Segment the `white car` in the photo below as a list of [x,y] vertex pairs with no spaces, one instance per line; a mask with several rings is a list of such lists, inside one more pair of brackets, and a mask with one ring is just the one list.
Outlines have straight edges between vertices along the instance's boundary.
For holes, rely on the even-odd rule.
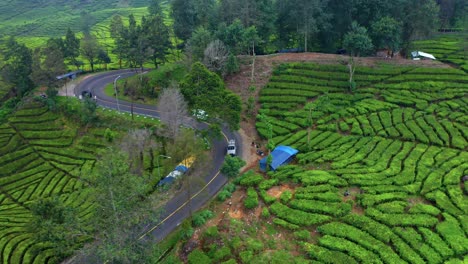
[[227,152],[228,155],[235,156],[236,154],[236,146],[235,141],[236,140],[232,139],[228,141]]
[[192,111],[192,115],[197,119],[199,120],[206,121],[208,119],[208,115],[204,110],[200,109],[193,109]]

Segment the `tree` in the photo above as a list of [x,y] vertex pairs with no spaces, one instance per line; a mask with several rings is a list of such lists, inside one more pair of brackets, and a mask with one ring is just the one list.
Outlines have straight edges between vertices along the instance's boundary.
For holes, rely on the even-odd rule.
[[219,26],[217,34],[218,38],[227,46],[229,51],[233,52],[235,54],[241,54],[243,50],[245,43],[244,39],[245,33],[245,28],[239,19],[235,19],[233,23],[226,27],[223,23]]
[[194,8],[193,1],[189,0],[174,0],[171,5],[172,17],[174,22],[173,25],[173,29],[176,36],[177,37],[185,42],[187,40],[191,37],[192,33],[196,27],[196,22],[195,24],[196,17]]
[[165,124],[168,137],[174,140],[178,134],[184,118],[187,117],[187,105],[181,92],[179,88],[171,87],[173,88],[167,88],[163,90],[158,99],[158,109],[160,116],[161,122]]
[[64,60],[64,48],[65,46],[63,40],[59,38],[57,39],[52,38],[48,40],[45,48],[41,51],[45,57],[43,64],[43,68],[47,76],[47,80],[46,85],[49,87],[54,87],[54,88],[58,87],[58,83],[56,77],[57,76],[64,74],[67,70]]
[[359,56],[364,55],[371,51],[373,48],[372,42],[369,36],[368,36],[366,28],[359,26],[356,22],[352,22],[351,29],[345,36],[343,42],[343,47],[347,50],[350,55],[348,65],[350,77],[349,80],[349,87],[350,91],[353,91],[355,87],[355,83],[353,79],[354,73],[356,68],[356,64],[354,58]]
[[208,69],[221,75],[223,75],[225,71],[225,68],[228,57],[228,52],[222,41],[218,40],[215,40],[208,44],[208,45],[204,52],[204,56],[203,63]]
[[94,71],[94,65],[98,56],[99,52],[101,49],[95,36],[91,34],[85,34],[83,38],[81,40],[81,53],[89,62],[90,63],[91,71]]
[[96,121],[97,117],[96,112],[97,107],[97,103],[92,99],[85,96],[81,106],[79,114],[81,122],[85,125],[93,122]]
[[48,245],[53,252],[54,258],[58,261],[73,254],[80,242],[87,238],[89,239],[87,232],[83,228],[78,219],[78,212],[73,208],[65,206],[56,196],[46,198],[42,198],[33,202],[29,205],[32,213],[32,218],[29,227],[37,243],[44,243]]
[[388,49],[392,51],[392,57],[394,52],[398,50],[401,44],[401,24],[393,18],[386,16],[377,21],[372,24],[372,33],[374,44],[377,48],[383,48]]
[[239,64],[236,56],[235,56],[231,53],[229,53],[228,59],[226,63],[226,68],[225,72],[228,76],[229,75],[239,72],[240,68],[239,69]]
[[192,65],[191,71],[184,78],[180,84],[181,91],[190,108],[195,109],[203,109],[210,115],[215,113],[215,108],[220,100],[219,95],[224,88],[222,81],[218,75],[209,71],[204,65],[199,62],[197,62]]
[[48,77],[45,70],[43,69],[42,62],[42,49],[40,48],[35,48],[33,52],[32,53],[32,67],[30,77],[33,82],[37,86],[47,85],[47,81]]
[[64,57],[69,60],[70,60],[72,64],[78,68],[79,68],[80,64],[77,60],[80,54],[80,41],[71,30],[72,29],[68,28],[64,41]]
[[[192,158],[194,163],[190,165],[190,169],[183,175],[182,182],[186,184],[185,190],[187,195],[188,205],[191,221],[192,215],[191,199],[192,195],[192,188],[196,186],[200,189],[206,184],[204,177],[205,175],[195,168],[198,166],[203,167],[204,171],[209,168],[210,164],[206,162],[207,157],[201,137],[196,136],[195,131],[191,129],[183,129],[177,136],[171,145],[168,149],[168,155],[172,157],[173,160],[183,161]],[[188,163],[183,165],[188,166]]]
[[[402,40],[403,44],[403,48],[406,50],[409,46],[412,40],[428,36],[437,29],[439,22],[438,16],[439,12],[439,8],[434,0],[412,0],[414,1],[406,0],[403,5],[403,9],[401,17],[401,21],[403,22],[403,36]],[[415,5],[418,8],[414,8]]]
[[5,63],[1,71],[1,75],[4,81],[8,82],[14,86],[14,92],[18,97],[22,97],[30,90],[35,86],[30,78],[30,74],[32,73],[32,63],[33,63],[31,50],[23,44],[19,44],[12,36],[6,42],[5,48],[3,54],[4,59]]
[[128,30],[124,27],[123,22],[121,16],[117,15],[115,15],[114,17],[113,15],[110,25],[110,34],[114,41],[114,48],[112,49],[112,53],[114,53],[117,57],[119,61],[119,67],[121,70],[122,66],[122,60],[124,57],[125,52],[128,46],[127,36],[128,34]]
[[225,158],[223,165],[221,169],[221,173],[230,178],[233,178],[238,176],[239,174],[239,170],[247,163],[240,158],[236,156],[234,157],[229,156],[231,155],[226,155]]
[[83,249],[81,254],[77,259],[77,263],[148,263],[152,248],[151,236],[139,239],[146,225],[157,218],[159,211],[155,209],[155,201],[159,198],[146,195],[152,187],[148,178],[131,174],[128,157],[120,149],[110,148],[99,158],[92,173],[84,172],[83,177],[89,182],[88,195],[93,201],[93,210],[92,225],[95,229],[97,242]]
[[153,140],[151,139],[152,133],[149,129],[135,129],[130,131],[127,135],[122,141],[120,145],[122,150],[127,154],[129,162],[129,168],[132,173],[136,175],[142,175],[144,167],[144,160],[145,152],[151,153],[153,148],[156,146]]
[[[325,1],[313,0],[295,0],[291,1],[277,1],[276,6],[278,14],[278,18],[277,23],[280,41],[284,43],[283,45],[289,46],[290,45],[299,45],[302,41],[305,52],[309,51],[309,43],[319,30],[327,23],[328,15],[325,11]],[[295,41],[291,44],[291,40]]]
[[239,125],[241,106],[241,101],[239,97],[231,92],[225,89],[224,83],[218,75],[210,71],[201,63],[198,62],[193,64],[192,69],[189,74],[186,75],[180,85],[182,94],[183,94],[191,109],[202,109],[210,116],[214,118],[219,117],[228,123],[232,128],[237,129]]
[[255,72],[255,61],[256,57],[255,48],[256,45],[260,40],[255,26],[250,26],[252,27],[247,28],[244,33],[244,41],[245,41],[248,52],[248,54],[252,54],[251,78],[251,82],[255,81],[254,80]]
[[134,103],[138,96],[141,94],[142,90],[142,76],[141,74],[136,78],[132,78],[125,80],[124,85],[124,95],[129,96],[131,100],[131,109],[130,109],[132,120],[134,119]]
[[221,108],[221,112],[220,116],[223,120],[227,121],[226,122],[232,130],[238,130],[239,128],[241,116],[240,116],[242,109],[242,102],[240,96],[234,93],[229,91],[225,91],[222,102]]
[[204,27],[205,28],[215,28],[216,24],[216,8],[217,2],[214,0],[196,0],[194,1],[193,2],[193,6],[195,14],[195,26],[194,28]]
[[164,24],[163,15],[158,13],[149,17],[142,26],[142,33],[147,40],[148,45],[147,49],[149,50],[150,57],[156,69],[159,64],[165,62],[165,58],[169,53],[172,45],[170,39],[169,28]]
[[99,63],[104,64],[104,68],[107,69],[107,64],[111,62],[111,60],[107,52],[103,49],[99,49],[98,54],[96,60]]
[[204,56],[204,52],[208,45],[210,43],[214,40],[212,35],[211,32],[204,28],[202,27],[198,27],[192,34],[191,38],[187,41],[186,50],[191,53],[192,56],[195,61],[202,61]]

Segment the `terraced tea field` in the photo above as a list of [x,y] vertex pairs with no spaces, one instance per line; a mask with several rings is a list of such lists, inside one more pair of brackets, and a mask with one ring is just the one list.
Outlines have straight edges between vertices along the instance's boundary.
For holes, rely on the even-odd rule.
[[468,71],[468,62],[467,53],[468,45],[467,47],[468,33],[466,32],[458,32],[456,33],[441,33],[433,38],[426,40],[422,40],[413,42],[413,48],[419,50],[433,54],[437,59],[442,61],[451,63],[459,66],[466,71]]
[[33,234],[29,231],[28,226],[32,216],[30,209],[31,202],[42,197],[58,196],[65,205],[76,208],[79,213],[79,220],[85,223],[89,217],[92,210],[92,205],[83,191],[85,184],[79,177],[84,169],[93,167],[96,157],[96,151],[103,146],[102,130],[93,130],[85,136],[77,136],[76,128],[68,127],[59,115],[53,113],[39,103],[28,103],[15,113],[8,121],[0,126],[0,263],[47,263],[55,260],[49,245],[35,243]]
[[[468,251],[468,184],[461,180],[468,172],[468,75],[461,70],[431,68],[399,67],[356,68],[357,91],[347,94],[347,67],[340,65],[324,65],[292,63],[278,66],[267,86],[261,92],[260,101],[262,105],[260,112],[268,117],[257,121],[257,128],[262,137],[268,137],[271,128],[272,140],[277,145],[288,145],[298,149],[297,162],[268,173],[268,177],[256,184],[256,190],[269,209],[276,224],[290,230],[306,230],[315,235],[313,239],[304,239],[297,245],[313,261],[327,263],[466,263]],[[292,199],[278,199],[268,194],[270,190],[282,185],[292,187]],[[307,128],[311,122],[310,134]]]

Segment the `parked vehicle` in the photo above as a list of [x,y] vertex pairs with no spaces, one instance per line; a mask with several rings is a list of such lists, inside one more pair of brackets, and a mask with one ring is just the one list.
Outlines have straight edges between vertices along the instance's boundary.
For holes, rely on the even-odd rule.
[[235,156],[236,154],[236,144],[234,139],[232,139],[228,141],[227,152],[228,155]]

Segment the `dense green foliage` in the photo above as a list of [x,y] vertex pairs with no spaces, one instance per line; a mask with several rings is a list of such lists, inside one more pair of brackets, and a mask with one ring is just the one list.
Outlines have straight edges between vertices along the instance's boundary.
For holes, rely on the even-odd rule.
[[450,33],[445,33],[437,35],[435,37],[425,40],[420,40],[413,42],[412,47],[416,50],[420,50],[429,53],[433,55],[439,60],[457,65],[461,67],[465,72],[468,72],[468,61],[466,53],[467,48],[466,46],[468,33],[464,32]]
[[[240,196],[245,208],[241,219],[224,220],[218,225],[219,233],[216,241],[224,241],[234,254],[230,259],[240,259],[244,262],[262,261],[264,255],[270,255],[269,263],[282,262],[282,249],[297,254],[285,262],[304,261],[301,256],[318,263],[464,263],[468,252],[467,193],[462,178],[467,172],[468,123],[467,76],[463,71],[451,68],[399,67],[392,65],[381,65],[373,67],[358,67],[355,74],[356,90],[352,94],[347,91],[347,68],[343,65],[320,65],[308,63],[289,63],[278,66],[269,82],[260,92],[262,118],[257,120],[258,133],[269,139],[270,129],[265,122],[270,122],[273,141],[279,145],[288,145],[300,150],[295,162],[261,175],[250,170],[235,180],[245,192]],[[206,245],[210,241],[204,240],[202,248],[207,255],[214,250]],[[257,218],[253,218],[251,208],[256,208]],[[246,242],[235,241],[238,235]]]
[[[328,262],[339,257],[343,259],[351,258],[363,263],[370,259],[378,262],[395,263],[406,261],[413,263],[440,263],[451,258],[462,258],[468,251],[468,243],[466,225],[466,191],[460,187],[461,178],[467,173],[468,122],[466,118],[468,103],[466,96],[467,75],[462,71],[453,69],[376,67],[372,68],[359,67],[356,71],[357,89],[354,94],[344,94],[346,67],[336,65],[287,64],[279,67],[268,85],[261,91],[262,113],[268,115],[273,127],[274,141],[282,145],[290,145],[300,150],[298,165],[286,166],[268,174],[269,178],[285,183],[295,182],[301,184],[292,197],[286,190],[270,208],[271,213],[276,216],[275,223],[287,229],[302,230],[312,224],[319,224],[317,231],[321,234],[317,245],[306,243],[303,248],[312,259]],[[295,91],[311,92],[310,98],[327,98],[321,102],[308,102],[297,100],[283,101],[284,96]],[[307,125],[303,120],[308,118],[310,106],[314,110],[311,115],[315,128],[308,136]],[[260,118],[257,127],[264,138],[269,136]],[[325,172],[305,169],[312,166],[318,168],[324,165],[329,169]],[[357,200],[353,203],[344,203],[346,193]],[[344,186],[356,188],[349,193]],[[273,97],[271,92],[280,93]],[[312,104],[322,104],[318,108]]]
[[31,36],[46,36],[57,37],[63,35],[69,26],[74,31],[80,31],[89,25],[92,26],[109,18],[116,12],[126,16],[132,8],[147,7],[151,0],[133,0],[121,2],[111,0],[95,1],[82,1],[78,0],[66,1],[51,0],[41,1],[16,0],[10,1],[0,6],[0,31],[1,35],[7,35],[18,36],[22,35]]
[[210,71],[201,63],[197,62],[192,65],[192,69],[184,78],[180,84],[181,91],[191,109],[202,109],[211,117],[216,117],[220,118],[228,124],[232,129],[237,130],[240,124],[240,113],[242,107],[240,97],[229,90],[225,88],[223,80],[216,74]]
[[[93,207],[89,196],[82,190],[87,183],[80,179],[81,171],[94,166],[98,149],[104,146],[100,130],[90,130],[86,136],[78,136],[76,129],[63,121],[60,116],[49,111],[46,107],[39,103],[33,102],[20,107],[8,120],[0,126],[0,147],[1,170],[0,180],[2,189],[0,196],[0,206],[2,213],[2,217],[0,221],[0,245],[3,253],[0,257],[2,263],[41,263],[58,261],[57,257],[72,253],[74,241],[85,241],[80,233],[67,228],[74,225],[72,221],[67,220],[73,215],[60,210],[47,210],[47,216],[42,213],[41,199],[52,199],[59,205],[51,208],[74,208],[79,225],[86,225],[90,218]],[[51,247],[44,241],[57,242],[66,240],[70,248]],[[36,221],[37,217],[50,219],[48,221]],[[31,222],[40,223],[31,229]],[[46,229],[53,233],[47,236]],[[58,234],[51,230],[61,230]]]

